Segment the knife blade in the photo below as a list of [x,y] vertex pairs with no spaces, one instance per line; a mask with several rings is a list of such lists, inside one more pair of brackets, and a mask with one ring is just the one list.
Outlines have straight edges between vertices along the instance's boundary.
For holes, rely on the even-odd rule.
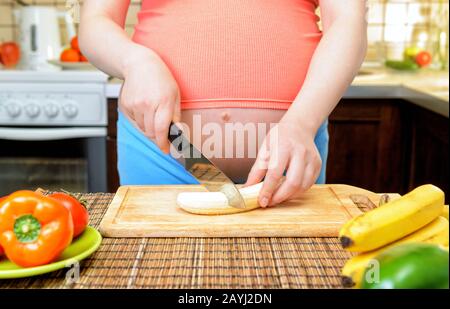
[[178,126],[172,122],[170,125],[168,137],[170,143],[174,146],[176,150],[182,157],[185,169],[188,171],[196,164],[206,165],[208,170],[212,170],[219,176],[225,180],[225,184],[224,184],[218,188],[216,185],[198,179],[199,181],[208,191],[215,192],[219,191],[225,194],[229,205],[235,208],[242,209],[246,208],[245,202],[238,189],[230,178],[224,173],[199,151],[186,137]]

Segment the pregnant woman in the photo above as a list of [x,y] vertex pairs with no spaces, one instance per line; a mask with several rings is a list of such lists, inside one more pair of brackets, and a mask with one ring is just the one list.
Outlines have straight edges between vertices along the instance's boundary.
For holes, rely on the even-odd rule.
[[[365,56],[366,44],[366,0],[143,0],[133,35],[130,39],[123,30],[130,0],[85,0],[82,11],[80,27],[80,44],[83,52],[93,64],[106,73],[124,80],[119,100],[118,141],[118,167],[121,184],[173,184],[197,182],[169,152],[168,132],[171,121],[185,123],[193,137],[200,118],[202,124],[215,124],[215,133],[225,151],[210,159],[233,179],[250,185],[265,180],[257,201],[263,207],[274,205],[310,188],[314,182],[324,183],[328,143],[327,119],[356,74]],[[264,129],[257,157],[249,155],[256,138],[244,131],[257,124]],[[242,124],[234,127],[236,135],[246,133],[242,141],[224,138],[227,124]],[[226,157],[225,152],[243,148],[247,156]],[[198,140],[192,140],[200,150],[209,135],[202,131]],[[321,28],[316,12],[320,6]],[[279,181],[284,174],[287,179],[279,186]]]

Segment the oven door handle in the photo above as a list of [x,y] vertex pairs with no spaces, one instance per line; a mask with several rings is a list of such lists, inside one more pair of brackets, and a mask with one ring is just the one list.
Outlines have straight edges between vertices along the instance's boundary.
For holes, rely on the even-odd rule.
[[26,128],[4,127],[0,127],[0,139],[6,140],[29,141],[43,141],[56,140],[69,139],[80,138],[101,137],[105,137],[107,134],[107,129],[104,127],[92,127],[86,128],[82,127],[70,128]]

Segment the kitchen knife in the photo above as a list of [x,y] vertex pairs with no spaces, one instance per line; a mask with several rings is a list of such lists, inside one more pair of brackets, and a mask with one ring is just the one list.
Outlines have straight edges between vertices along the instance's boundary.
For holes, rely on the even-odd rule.
[[214,170],[217,176],[219,176],[225,180],[225,184],[219,188],[211,183],[199,181],[205,186],[207,190],[212,192],[219,191],[225,194],[228,200],[228,204],[234,208],[245,209],[246,207],[243,197],[233,182],[217,167],[208,159],[194,146],[190,142],[183,133],[181,129],[175,124],[171,123],[169,130],[168,138],[171,143],[184,160],[184,168],[188,171],[196,164],[200,164],[208,166],[207,170]]

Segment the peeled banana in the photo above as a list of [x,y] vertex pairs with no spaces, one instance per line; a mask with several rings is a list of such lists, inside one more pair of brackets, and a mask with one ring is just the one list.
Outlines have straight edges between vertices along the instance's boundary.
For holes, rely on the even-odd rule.
[[448,248],[449,242],[449,222],[445,217],[440,216],[430,223],[413,233],[397,241],[379,249],[359,254],[348,260],[342,270],[342,281],[344,286],[349,287],[354,286],[359,287],[365,269],[371,260],[387,249],[406,243],[414,243],[416,242],[438,244]]
[[246,187],[239,189],[246,206],[245,209],[234,208],[229,205],[230,201],[226,189],[216,192],[182,192],[177,197],[177,205],[184,210],[190,213],[202,215],[221,215],[237,213],[252,210],[260,207],[257,200],[260,191],[262,187],[263,183],[260,183],[255,185]]
[[374,250],[384,246],[410,234],[431,222],[443,213],[444,205],[444,192],[435,186],[431,185],[423,185],[403,196],[387,203],[373,210],[361,215],[346,223],[340,230],[339,236],[342,246],[349,251],[354,252],[364,252]]

